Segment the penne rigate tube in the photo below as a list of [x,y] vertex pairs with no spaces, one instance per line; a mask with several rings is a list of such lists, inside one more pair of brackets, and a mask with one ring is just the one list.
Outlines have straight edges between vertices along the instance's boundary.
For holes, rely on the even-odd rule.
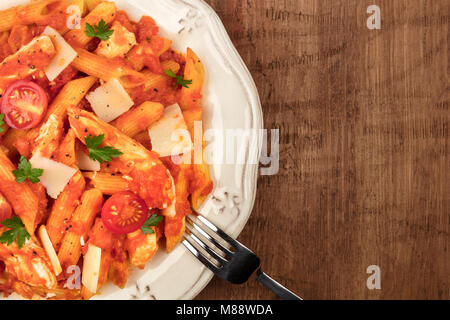
[[120,175],[102,172],[83,172],[83,176],[89,180],[89,185],[90,185],[100,190],[103,194],[108,195],[112,195],[118,192],[125,191],[129,190],[129,182]]
[[[159,86],[160,85],[171,79],[167,75],[163,74],[164,75],[152,73],[150,70],[145,70],[141,72],[144,76],[145,77],[144,86],[144,90],[147,91]],[[176,75],[180,69],[180,65],[174,61],[164,61],[162,64],[163,69],[166,70],[172,70]]]
[[69,225],[66,230],[59,250],[58,255],[63,271],[66,271],[68,266],[76,265],[81,255],[81,244],[82,238],[85,239],[94,222],[95,217],[101,210],[103,203],[103,196],[100,190],[96,189],[91,189],[84,192],[80,204],[75,211]]
[[106,2],[106,1],[98,4],[81,22],[81,29],[74,29],[70,31],[65,34],[65,39],[70,43],[75,46],[79,47],[83,47],[89,43],[93,38],[86,35],[85,30],[88,23],[93,26],[98,24],[102,19],[108,24],[115,20],[117,8],[113,2]]
[[[98,79],[89,75],[88,77],[80,78],[69,82],[65,85],[57,96],[53,101],[49,107],[47,114],[42,123],[46,123],[47,120],[52,116],[57,119],[63,119],[67,113],[67,108],[70,106],[77,106],[86,95],[90,88],[96,83]],[[40,127],[33,128],[35,129],[30,130],[27,136],[30,141],[34,141],[38,136],[40,131]]]
[[139,133],[148,129],[150,126],[161,118],[164,112],[164,107],[162,104],[154,102],[144,102],[144,103],[136,107],[125,113],[121,116],[112,122],[111,124],[128,136],[133,137]]
[[113,62],[109,59],[92,53],[84,49],[77,49],[78,55],[72,63],[72,65],[80,71],[92,76],[99,78],[105,81],[115,78],[119,80],[126,89],[137,87],[143,84],[145,80],[145,76],[141,73],[134,70],[124,65],[123,63]]
[[25,25],[40,22],[47,18],[45,14],[43,14],[45,8],[50,4],[60,1],[61,0],[44,0],[40,1],[35,1],[27,5],[14,7],[9,9],[0,11],[0,32],[9,30],[13,28],[16,24],[21,24]]
[[181,90],[180,102],[180,106],[183,111],[195,107],[202,107],[202,90],[204,82],[205,74],[204,66],[198,56],[188,47],[187,53],[185,70],[184,75],[184,79],[192,80],[192,84],[188,88],[184,87]]
[[56,251],[58,251],[61,245],[61,241],[64,236],[66,229],[70,224],[72,216],[79,203],[79,201],[85,189],[85,181],[83,175],[78,171],[71,179],[68,184],[53,204],[47,223],[47,230],[52,243]]

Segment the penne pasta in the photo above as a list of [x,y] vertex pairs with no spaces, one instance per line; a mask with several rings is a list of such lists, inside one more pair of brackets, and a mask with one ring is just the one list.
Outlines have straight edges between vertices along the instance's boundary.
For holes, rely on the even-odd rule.
[[53,205],[46,225],[49,236],[56,251],[59,251],[60,245],[65,233],[70,224],[72,216],[78,206],[81,197],[85,189],[85,181],[83,175],[78,171],[71,179],[65,188],[55,201]]
[[[56,251],[58,251],[60,247],[61,241],[70,222],[73,214],[85,189],[85,179],[79,170],[71,179],[62,192],[55,201],[52,207],[47,223],[47,230],[51,241]],[[76,139],[73,131],[69,130],[60,147],[55,157],[57,161],[66,165],[76,167],[75,141]]]
[[31,146],[27,138],[27,131],[25,130],[9,129],[2,139],[1,143],[8,151],[8,155],[10,159],[15,158],[19,153],[23,155],[28,156],[31,151]]
[[43,14],[45,8],[52,3],[58,2],[61,0],[44,0],[40,1],[36,1],[24,6],[19,6],[15,7],[5,10],[0,11],[0,32],[9,30],[13,28],[17,24],[21,24],[25,25],[34,23],[41,22],[47,19],[47,15]]
[[108,273],[108,277],[114,284],[120,288],[124,288],[126,284],[128,279],[129,269],[129,262],[127,252],[125,248],[126,235],[116,235],[113,240],[112,259],[110,267]]
[[17,12],[16,22],[26,25],[37,23],[35,24],[47,24],[52,17],[53,12],[48,10],[49,5],[58,3],[58,6],[55,8],[62,10],[65,5],[62,0],[42,0],[33,2],[28,5],[21,7]]
[[51,158],[58,147],[63,134],[63,119],[52,114],[47,121],[42,125],[38,137],[34,141],[34,146],[32,154],[34,155],[39,153],[42,157]]
[[114,78],[118,79],[126,89],[140,86],[144,83],[145,79],[144,75],[126,66],[121,62],[116,60],[113,62],[109,59],[92,53],[83,49],[77,49],[78,54],[72,64],[77,69],[87,74],[101,79],[105,81],[108,81]]
[[[117,11],[116,6],[113,2],[109,2],[105,1],[98,4],[81,22],[81,29],[74,29],[70,31],[65,34],[65,39],[73,46],[82,48],[88,44],[93,38],[86,35],[85,31],[86,29],[86,25],[89,24],[92,26],[96,25],[102,20],[108,24],[114,21]],[[89,6],[89,3],[86,4]]]
[[17,14],[21,7],[14,7],[9,9],[0,11],[0,32],[11,30],[14,25],[15,25]]
[[97,189],[91,189],[84,192],[80,204],[75,211],[64,236],[59,250],[58,255],[63,271],[67,270],[67,267],[77,264],[81,254],[81,238],[85,239],[94,221],[95,217],[101,210],[103,203],[103,194]]
[[86,4],[87,8],[89,11],[93,11],[103,0],[84,0],[85,4]]
[[89,247],[91,244],[101,249],[101,254],[100,267],[98,277],[97,289],[96,292],[91,292],[87,287],[83,286],[81,293],[83,299],[86,300],[90,299],[94,295],[100,292],[99,291],[108,280],[108,274],[112,260],[111,256],[111,252],[113,245],[113,241],[114,235],[106,229],[103,223],[101,218],[96,218],[94,225],[90,231],[88,235],[88,243],[84,246]]
[[55,157],[57,161],[64,164],[75,168],[77,167],[76,144],[76,138],[75,134],[73,130],[69,129],[64,139],[60,145],[58,149]]
[[[56,119],[63,119],[67,113],[67,108],[70,106],[77,106],[86,95],[91,87],[97,82],[97,78],[90,76],[82,78],[80,78],[69,82],[65,85],[56,98],[55,98],[50,106],[46,116],[43,121],[44,124],[50,117],[54,117]],[[29,131],[27,136],[30,141],[34,141],[38,136],[41,128],[37,127]]]
[[175,165],[169,157],[163,159],[164,162],[169,169],[175,181],[175,192],[176,196],[174,206],[167,210],[175,210],[175,214],[165,215],[164,233],[166,238],[166,251],[171,252],[181,240],[185,231],[186,225],[185,217],[192,213],[188,198],[189,196],[189,179],[192,175],[192,166],[188,164]]
[[[191,153],[191,158],[193,165],[193,175],[191,183],[191,202],[194,209],[198,210],[212,190],[213,184],[210,174],[208,165],[204,159],[204,143],[195,138],[194,131],[194,122],[202,122],[202,109],[198,107],[194,107],[187,110],[183,111],[183,115],[190,133],[193,141],[195,141],[195,145],[196,151]],[[197,151],[203,153],[199,163],[196,155]]]
[[110,124],[115,127],[121,131],[128,136],[133,137],[139,133],[147,130],[149,126],[150,126],[161,118],[163,114],[164,110],[164,106],[160,103],[148,102],[144,102],[144,103],[136,107],[125,113],[117,119]]
[[0,150],[0,191],[6,198],[13,208],[14,212],[20,217],[30,235],[33,235],[36,227],[36,219],[39,213],[40,208],[39,205],[39,200],[30,187],[28,182],[21,183],[17,182],[15,177],[12,171],[17,169],[4,153],[4,152]]
[[193,164],[193,179],[191,183],[192,192],[191,196],[191,200],[192,206],[195,210],[198,210],[206,199],[208,195],[212,192],[213,186],[213,182],[211,178],[208,164],[204,162],[200,164]]
[[180,102],[180,106],[183,111],[191,108],[198,107],[202,107],[202,91],[204,80],[205,74],[204,67],[201,61],[195,53],[188,47],[186,59],[186,64],[184,74],[184,80],[192,80],[192,84],[188,88],[184,87],[181,90]]
[[[155,74],[148,70],[143,70],[142,73],[143,74],[145,78],[144,85],[144,91],[151,90],[157,87],[166,82],[172,80],[167,75],[163,74]],[[172,70],[175,74],[176,72],[177,74],[180,69],[180,65],[174,61],[166,61],[162,63],[162,66],[164,70]]]
[[112,195],[118,192],[125,191],[129,190],[129,182],[120,175],[116,174],[100,172],[84,172],[83,175],[85,178],[89,179],[89,185],[95,188],[100,190],[103,194],[108,195]]

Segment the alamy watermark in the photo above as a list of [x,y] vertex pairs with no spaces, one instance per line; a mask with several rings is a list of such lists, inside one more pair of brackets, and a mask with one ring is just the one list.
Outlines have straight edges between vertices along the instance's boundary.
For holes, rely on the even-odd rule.
[[[222,130],[216,129],[208,129],[203,132],[203,125],[201,121],[194,122],[194,135],[189,148],[183,150],[178,143],[172,150],[172,161],[176,164],[200,164],[205,163],[211,165],[254,165],[261,164],[262,166],[260,171],[261,175],[274,175],[278,173],[279,169],[279,129],[226,129]],[[191,140],[190,133],[185,129],[179,129],[172,133],[170,140],[173,142]],[[257,147],[259,154],[255,152]]]

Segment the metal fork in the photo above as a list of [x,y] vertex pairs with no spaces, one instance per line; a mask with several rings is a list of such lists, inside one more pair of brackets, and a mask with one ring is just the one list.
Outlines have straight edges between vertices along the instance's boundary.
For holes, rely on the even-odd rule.
[[[188,216],[186,226],[187,230],[185,234],[183,243],[186,248],[217,276],[233,284],[242,284],[248,281],[253,274],[256,274],[258,281],[277,295],[284,300],[302,300],[301,298],[271,278],[261,270],[259,257],[245,246],[231,237],[204,217],[197,213],[197,216]],[[196,221],[199,220],[201,224]]]

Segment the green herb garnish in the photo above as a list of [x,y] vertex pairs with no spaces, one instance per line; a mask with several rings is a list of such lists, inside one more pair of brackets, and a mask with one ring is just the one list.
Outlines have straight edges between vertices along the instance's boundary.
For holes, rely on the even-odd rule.
[[108,24],[102,19],[97,26],[93,26],[88,23],[86,23],[85,34],[90,37],[97,38],[98,38],[103,41],[107,40],[111,37],[114,32],[114,30],[110,30]]
[[117,149],[109,146],[103,147],[98,147],[102,144],[105,137],[103,133],[102,135],[96,136],[88,135],[90,136],[85,137],[85,143],[88,148],[89,154],[90,159],[100,162],[100,163],[112,161],[112,158],[116,158],[124,154]]
[[12,171],[15,177],[17,182],[22,183],[28,179],[33,183],[37,183],[40,182],[39,176],[40,177],[43,173],[43,169],[40,169],[36,168],[32,169],[31,163],[28,161],[26,157],[22,156],[21,155],[20,161],[18,167],[18,169]]
[[4,131],[3,125],[5,124],[4,120],[5,116],[4,114],[0,114],[0,133],[3,133]]
[[154,233],[153,227],[157,226],[164,218],[163,216],[158,216],[160,215],[153,214],[144,224],[141,228],[141,230],[144,234],[149,235]]
[[1,222],[1,224],[10,229],[2,233],[0,237],[0,243],[4,244],[5,242],[9,247],[17,238],[17,243],[20,250],[27,240],[31,238],[30,234],[26,231],[25,227],[20,218],[16,217],[12,217],[11,219],[7,219]]
[[182,76],[179,76],[174,73],[171,69],[163,71],[165,74],[170,77],[176,79],[176,83],[175,88],[177,88],[177,86],[181,85],[182,87],[189,88],[188,84],[189,85],[193,84],[193,80],[184,80]]

